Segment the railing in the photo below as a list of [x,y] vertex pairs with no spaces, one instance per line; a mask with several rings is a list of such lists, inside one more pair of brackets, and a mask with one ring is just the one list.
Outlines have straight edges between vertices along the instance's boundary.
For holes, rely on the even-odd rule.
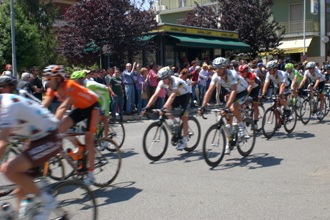
[[[292,22],[279,22],[279,24],[285,27],[285,34],[292,34],[303,33],[303,21],[296,21]],[[306,20],[306,32],[319,32],[319,21],[315,20]]]
[[211,4],[212,3],[217,3],[217,0],[158,0],[158,5],[153,6],[159,10],[162,10],[175,9],[187,7],[193,7],[197,6],[195,4],[196,1],[199,5]]

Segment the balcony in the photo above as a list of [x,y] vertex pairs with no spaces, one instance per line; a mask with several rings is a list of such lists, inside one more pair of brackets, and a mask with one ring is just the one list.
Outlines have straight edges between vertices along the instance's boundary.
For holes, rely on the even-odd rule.
[[[279,24],[285,27],[285,35],[289,35],[302,34],[303,32],[303,21],[295,21],[293,22],[279,22]],[[319,21],[315,20],[306,20],[306,32],[319,32]]]
[[158,11],[168,10],[179,9],[183,9],[185,8],[189,10],[194,7],[195,7],[195,2],[196,2],[200,5],[212,5],[217,4],[217,0],[158,0],[158,4],[153,7]]

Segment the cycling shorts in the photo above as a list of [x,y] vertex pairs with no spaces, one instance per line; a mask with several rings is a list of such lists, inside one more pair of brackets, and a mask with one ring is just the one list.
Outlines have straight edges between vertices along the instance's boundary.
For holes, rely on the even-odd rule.
[[172,108],[175,108],[180,106],[182,109],[182,116],[187,116],[188,112],[187,114],[187,108],[189,103],[190,97],[190,93],[186,93],[186,94],[178,96],[177,95],[172,104]]
[[96,132],[98,123],[99,123],[100,119],[100,113],[99,104],[100,103],[96,102],[94,104],[89,107],[82,109],[77,108],[71,111],[69,115],[69,117],[73,120],[74,124],[78,124],[77,123],[86,119],[87,119],[86,130],[87,131],[94,133]]
[[234,100],[234,102],[236,102],[240,105],[241,105],[246,102],[248,95],[248,94],[247,90],[245,90],[241,92],[236,94],[236,96]]
[[42,165],[60,152],[62,148],[62,139],[57,129],[56,129],[46,136],[40,139],[32,141],[25,142],[24,150],[22,153],[27,159],[31,161],[32,165],[32,168],[38,167]]
[[252,97],[252,98],[254,102],[258,101],[259,92],[260,90],[260,86],[253,88],[251,91],[249,96]]

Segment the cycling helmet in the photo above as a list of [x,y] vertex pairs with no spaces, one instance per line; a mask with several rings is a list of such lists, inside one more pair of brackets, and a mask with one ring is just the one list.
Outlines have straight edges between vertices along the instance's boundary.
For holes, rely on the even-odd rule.
[[308,62],[306,65],[306,69],[314,69],[316,65],[315,62]]
[[164,67],[159,70],[157,74],[158,78],[161,80],[162,80],[172,75],[174,75],[174,74],[170,68],[169,66],[165,67]]
[[238,69],[240,73],[241,72],[244,72],[246,68],[247,69],[249,68],[248,65],[244,64],[243,64],[241,65],[240,65]]
[[277,60],[271,60],[273,61],[269,61],[266,65],[266,68],[269,69],[271,69],[278,68],[278,64]]
[[46,67],[43,71],[43,75],[47,77],[56,76],[61,76],[65,77],[66,76],[66,72],[65,71],[64,66],[60,65],[50,65]]
[[227,68],[228,64],[227,59],[226,59],[222,57],[217,57],[219,58],[215,58],[212,62],[212,66],[216,69],[223,68]]
[[70,79],[76,80],[75,79],[85,78],[85,71],[83,70],[79,71],[76,71],[71,74]]
[[330,64],[326,64],[328,65],[325,65],[324,69],[326,70],[330,70]]
[[285,66],[285,69],[293,69],[294,67],[295,66],[291,63],[287,63]]
[[1,76],[0,79],[0,87],[5,86],[16,86],[16,82],[17,82],[16,80],[10,77],[6,76]]

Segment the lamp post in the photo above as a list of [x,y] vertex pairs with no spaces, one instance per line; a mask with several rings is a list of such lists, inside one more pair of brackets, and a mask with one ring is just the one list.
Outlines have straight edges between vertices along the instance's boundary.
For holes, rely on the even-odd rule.
[[10,0],[10,4],[11,22],[11,34],[12,52],[12,64],[13,78],[17,79],[17,71],[16,54],[16,49],[15,34],[14,17],[14,11],[13,0]]
[[305,44],[306,36],[306,0],[304,0],[303,11],[303,58],[305,57],[306,47],[306,42]]

